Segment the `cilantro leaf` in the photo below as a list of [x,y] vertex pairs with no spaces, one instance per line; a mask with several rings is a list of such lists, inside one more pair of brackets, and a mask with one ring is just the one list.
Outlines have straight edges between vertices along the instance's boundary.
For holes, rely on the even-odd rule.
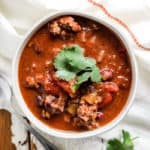
[[57,77],[58,77],[64,80],[68,81],[74,78],[76,74],[73,72],[67,71],[69,70],[60,70],[56,72]]
[[86,57],[81,56],[77,56],[74,60],[74,57],[72,57],[70,62],[69,62],[71,66],[76,67],[80,70],[84,70],[84,69],[93,67],[96,63],[96,61],[94,59]]
[[55,68],[57,68],[59,70],[64,70],[62,69],[66,68],[67,62],[64,51],[61,51],[58,56],[57,54],[56,56],[53,64]]
[[[83,70],[88,66],[84,58],[85,57],[78,56],[74,58],[72,57],[69,63],[72,67],[76,68],[80,71]],[[77,58],[78,58],[78,59],[77,60]]]
[[124,130],[122,130],[122,140],[117,139],[115,138],[108,141],[107,146],[107,150],[133,150],[134,148],[133,139],[131,137],[130,133]]
[[69,51],[75,53],[79,55],[83,55],[83,50],[80,46],[75,44],[76,45],[72,45],[74,46],[67,48],[69,47],[65,47],[64,50],[65,51],[67,51],[67,53],[69,48]]
[[82,83],[88,80],[89,79],[91,79],[92,82],[99,82],[101,78],[99,69],[96,65],[96,63],[95,59],[83,56],[83,50],[80,46],[76,45],[75,45],[71,47],[65,47],[61,52],[57,54],[54,60],[53,64],[56,70],[56,74],[60,79],[68,81],[76,77],[77,81],[73,87],[72,88],[76,91]]
[[119,140],[115,138],[113,139],[108,141],[108,143],[107,150],[127,150],[125,149],[124,148],[124,147],[120,140]]
[[131,149],[133,149],[133,142],[129,133],[130,132],[128,132],[124,130],[122,130],[123,138],[123,144],[124,144],[126,148]]
[[95,59],[91,58],[85,57],[86,58],[85,61],[87,65],[87,67],[92,67],[97,64],[96,63]]
[[100,72],[99,68],[95,67],[92,68],[91,77],[91,81],[96,82],[100,82],[101,79]]
[[72,86],[73,92],[76,92],[80,86],[80,84],[76,83],[73,85]]
[[86,72],[84,73],[79,76],[78,76],[77,80],[78,84],[80,84],[86,81],[87,81],[91,74],[90,72]]

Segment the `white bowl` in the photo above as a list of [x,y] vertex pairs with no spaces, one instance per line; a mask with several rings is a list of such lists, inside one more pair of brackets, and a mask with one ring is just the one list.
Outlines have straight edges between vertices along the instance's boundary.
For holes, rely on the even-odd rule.
[[[98,18],[83,13],[70,11],[64,11],[62,12],[58,12],[51,15],[45,17],[37,22],[27,33],[24,37],[17,50],[15,56],[13,60],[12,79],[13,83],[13,90],[18,103],[21,109],[25,115],[31,122],[35,127],[39,129],[45,133],[49,135],[52,135],[57,137],[73,139],[71,138],[83,138],[93,136],[95,135],[104,133],[104,132],[109,130],[119,123],[124,117],[125,115],[128,111],[132,104],[134,99],[136,86],[137,80],[137,70],[135,56],[134,58],[133,52],[130,48],[125,38],[118,30],[108,23]],[[48,22],[59,16],[63,16],[61,15],[74,15],[79,16],[93,20],[105,26],[114,32],[122,42],[126,48],[128,53],[131,65],[132,73],[132,80],[130,92],[127,102],[122,110],[117,116],[117,117],[110,122],[103,126],[94,130],[90,131],[81,132],[65,131],[52,128],[49,127],[43,123],[37,118],[34,116],[27,106],[21,93],[19,85],[18,72],[20,57],[24,48],[28,41],[32,36],[37,31],[44,25]]]

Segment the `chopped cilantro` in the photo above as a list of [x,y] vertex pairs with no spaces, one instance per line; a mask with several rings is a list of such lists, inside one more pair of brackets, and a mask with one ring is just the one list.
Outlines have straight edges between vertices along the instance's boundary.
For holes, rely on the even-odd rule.
[[90,72],[85,72],[79,76],[78,77],[77,81],[79,85],[80,84],[84,82],[87,81],[91,74]]
[[75,73],[67,70],[60,70],[56,72],[56,75],[59,77],[61,77],[61,79],[68,81],[75,77]]
[[87,57],[85,57],[83,53],[83,49],[79,46],[77,45],[75,45],[71,47],[65,47],[61,52],[57,54],[53,63],[55,68],[57,69],[56,74],[59,78],[64,80],[68,81],[76,77],[77,78],[77,82],[73,86],[74,91],[75,91],[80,87],[80,83],[81,84],[89,79],[91,79],[92,82],[98,82],[101,80],[100,71],[98,67],[97,68],[95,59]]
[[95,67],[92,68],[91,76],[91,80],[94,82],[99,82],[101,79],[100,72],[99,68]]
[[73,85],[72,86],[73,92],[76,92],[80,86],[80,84],[76,83]]
[[115,138],[108,141],[107,146],[107,150],[133,150],[134,148],[133,139],[131,137],[130,133],[124,130],[122,130],[122,139],[120,140]]

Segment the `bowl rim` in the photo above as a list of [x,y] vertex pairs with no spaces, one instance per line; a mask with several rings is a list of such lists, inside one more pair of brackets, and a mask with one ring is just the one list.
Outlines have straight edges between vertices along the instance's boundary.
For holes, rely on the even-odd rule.
[[[19,105],[19,106],[25,115],[31,122],[35,127],[44,133],[48,135],[50,135],[61,138],[66,138],[73,139],[90,137],[99,134],[101,134],[111,129],[119,123],[124,117],[126,115],[134,100],[136,87],[137,83],[137,67],[135,57],[127,41],[124,36],[120,32],[120,31],[113,26],[108,22],[103,20],[103,19],[96,17],[93,16],[86,13],[73,11],[59,11],[52,14],[46,16],[41,19],[34,25],[32,27],[25,35],[19,45],[14,56],[12,64],[12,80],[13,90],[16,100]],[[105,125],[99,128],[89,131],[80,132],[66,131],[53,128],[51,128],[38,119],[30,110],[26,104],[20,90],[18,76],[18,71],[20,59],[20,57],[23,51],[24,46],[26,45],[28,41],[36,31],[38,31],[40,27],[41,27],[49,21],[54,19],[57,17],[62,16],[64,15],[74,15],[89,19],[97,22],[103,25],[107,28],[111,30],[122,42],[125,47],[126,47],[131,65],[132,75],[132,81],[130,91],[127,102],[119,114],[111,121]]]

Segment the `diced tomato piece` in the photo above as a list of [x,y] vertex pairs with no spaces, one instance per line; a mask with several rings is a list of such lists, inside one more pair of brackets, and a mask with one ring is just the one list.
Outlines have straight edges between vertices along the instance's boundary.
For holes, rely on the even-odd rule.
[[105,91],[115,93],[119,91],[118,85],[116,83],[112,82],[108,82],[104,84],[102,85],[104,85],[104,89]]
[[55,72],[52,72],[51,74],[52,78],[56,83],[58,86],[59,86],[72,97],[75,95],[74,90],[73,92],[72,86],[75,82],[75,80],[67,81],[69,82],[60,79],[57,77]]
[[103,92],[101,93],[107,92],[111,93],[115,93],[119,91],[119,89],[118,85],[114,82],[102,82],[98,84],[93,84],[94,86],[97,90]]
[[111,94],[110,93],[106,93],[103,95],[103,99],[102,103],[100,103],[99,107],[101,108],[107,106],[113,99]]
[[45,93],[56,95],[56,96],[60,94],[61,88],[53,82],[50,76],[51,75],[46,75],[44,78],[44,83],[43,83],[45,91],[47,92]]

